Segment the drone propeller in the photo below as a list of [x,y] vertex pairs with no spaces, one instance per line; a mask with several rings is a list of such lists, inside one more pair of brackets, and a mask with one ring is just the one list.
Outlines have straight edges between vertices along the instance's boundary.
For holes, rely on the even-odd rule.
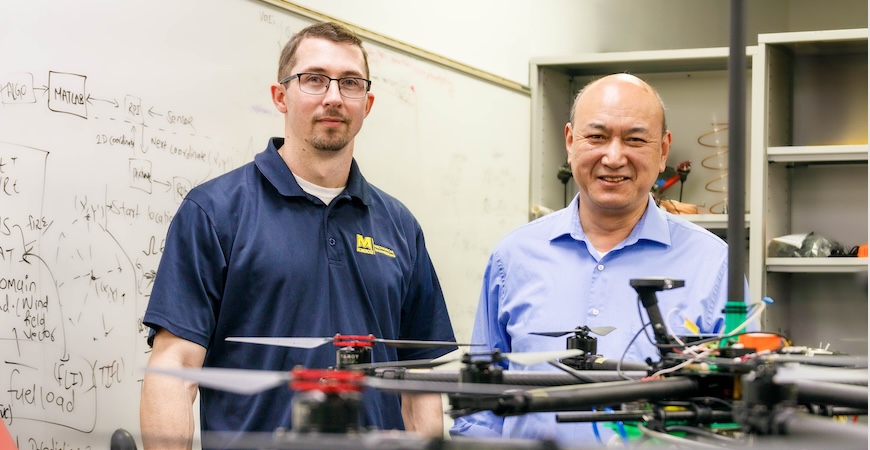
[[[287,384],[295,379],[293,372],[283,371],[268,371],[244,369],[218,368],[187,368],[169,369],[146,367],[146,371],[170,376],[195,382],[201,386],[239,394],[250,395]],[[510,390],[523,389],[532,389],[530,386],[492,385],[476,385],[446,382],[412,381],[389,379],[372,377],[358,379],[360,384],[382,390],[423,393],[479,393],[493,395],[498,395]],[[336,371],[336,373],[350,373],[345,371]]]
[[[520,365],[532,365],[564,358],[579,356],[583,354],[583,350],[573,349],[559,351],[503,353],[498,351],[478,354],[465,354],[459,357],[422,360],[392,361],[349,365],[345,368],[363,370],[385,368],[404,368],[409,369],[414,368],[421,369],[426,368],[455,369],[463,367],[466,362],[483,362],[495,363],[504,359]],[[473,359],[481,356],[485,358]]]
[[419,360],[409,360],[389,361],[370,363],[351,364],[346,366],[345,369],[358,370],[371,370],[385,368],[421,369],[428,369],[443,366],[459,360],[457,359],[452,359],[443,361],[439,361],[436,359],[421,359]]
[[572,334],[583,335],[587,333],[592,333],[600,336],[604,336],[615,330],[616,328],[611,326],[595,327],[582,326],[569,331],[536,332],[532,332],[529,334],[553,337],[558,337]]
[[[252,394],[274,388],[294,380],[293,372],[257,370],[228,368],[187,368],[169,369],[146,367],[146,371],[172,376],[196,382],[201,386],[241,394]],[[494,352],[495,358],[504,358],[518,363],[527,365],[565,357],[576,356],[583,353],[579,350],[567,350],[563,351],[527,353],[504,353]],[[381,367],[406,367],[406,363],[411,363],[415,361],[397,361],[389,363],[357,364],[346,369],[355,369]]]
[[201,386],[235,393],[248,395],[274,388],[287,383],[292,379],[290,372],[284,371],[272,371],[224,368],[187,368],[169,369],[146,367],[146,371],[167,375],[196,382]]
[[398,340],[376,338],[372,335],[364,336],[338,334],[332,337],[227,337],[225,341],[298,348],[312,349],[333,341],[336,346],[380,343],[397,348],[432,348],[462,346],[481,346],[485,344],[459,343],[447,341]]
[[304,337],[294,338],[287,337],[283,338],[279,337],[228,337],[224,340],[231,342],[253,343],[256,344],[277,346],[312,349],[333,341],[335,338]]

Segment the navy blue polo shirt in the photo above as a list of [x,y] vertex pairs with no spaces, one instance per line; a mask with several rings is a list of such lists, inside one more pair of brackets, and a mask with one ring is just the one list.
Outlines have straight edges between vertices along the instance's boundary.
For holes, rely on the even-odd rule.
[[[254,161],[194,188],[183,201],[171,223],[144,321],[152,329],[160,328],[207,348],[204,366],[288,371],[299,365],[309,368],[335,367],[335,346],[329,343],[314,349],[297,349],[224,341],[227,336],[330,337],[336,334],[372,335],[388,339],[455,340],[440,286],[426,247],[421,227],[407,208],[394,198],[366,182],[353,160],[346,189],[328,205],[301,189],[277,151],[284,139],[272,138],[266,150],[256,156]],[[290,428],[292,391],[286,386],[258,394],[242,395],[200,388],[202,431],[272,431],[278,427]],[[400,402],[397,394],[365,389],[362,425],[384,429],[403,429]],[[432,358],[448,353],[454,348],[400,349],[374,344],[373,361]]]

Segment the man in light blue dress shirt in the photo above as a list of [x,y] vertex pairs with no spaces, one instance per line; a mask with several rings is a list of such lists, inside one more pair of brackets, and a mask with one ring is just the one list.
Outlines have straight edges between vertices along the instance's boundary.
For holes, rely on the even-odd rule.
[[[656,347],[643,332],[633,340],[647,318],[642,315],[637,293],[629,284],[630,278],[661,277],[684,280],[685,287],[657,293],[660,311],[670,332],[679,335],[692,334],[684,325],[687,319],[705,330],[712,330],[727,301],[728,245],[709,231],[658,208],[649,191],[665,167],[671,141],[661,99],[651,86],[633,75],[614,74],[592,82],[577,94],[565,131],[568,160],[580,191],[568,207],[525,225],[506,236],[493,250],[485,274],[471,340],[505,352],[533,352],[565,349],[565,339],[529,334],[535,332],[570,330],[583,325],[591,327],[612,326],[617,330],[598,338],[598,354],[610,359],[631,361],[658,360]],[[552,439],[565,446],[596,446],[614,434],[598,424],[598,439],[590,423],[556,423],[553,413],[539,413],[505,418],[486,411],[457,419],[450,434],[465,436]],[[552,370],[548,365],[522,366],[510,363],[509,370]]]

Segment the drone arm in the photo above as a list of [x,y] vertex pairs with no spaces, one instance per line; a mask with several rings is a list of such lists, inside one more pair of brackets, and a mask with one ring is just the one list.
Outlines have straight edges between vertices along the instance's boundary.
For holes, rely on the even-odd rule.
[[623,381],[564,386],[526,391],[515,391],[502,394],[485,396],[469,394],[450,395],[451,407],[462,415],[477,411],[488,410],[497,415],[504,416],[520,415],[532,412],[550,412],[573,411],[594,406],[606,405],[643,399],[654,401],[664,399],[671,399],[696,395],[700,392],[698,382],[687,377],[674,377],[644,382],[632,381]]
[[698,394],[700,390],[697,381],[687,377],[674,377],[642,382],[636,381],[625,381],[561,387],[545,390],[530,391],[527,396],[527,404],[523,405],[524,412],[548,412],[571,411],[596,406],[635,401],[642,399],[652,401],[666,399],[681,398]]
[[591,383],[596,381],[587,376],[582,372],[574,369],[560,362],[556,361],[548,361],[549,364],[561,370],[577,380],[583,383]]
[[[711,410],[702,415],[692,410],[678,411],[667,411],[659,408],[654,411],[647,410],[606,412],[602,411],[585,411],[557,414],[556,421],[560,423],[591,422],[636,421],[644,422],[656,419],[663,421],[675,421],[699,423],[724,423],[734,421],[730,411]],[[706,420],[698,420],[703,418]]]
[[619,369],[621,371],[640,371],[647,372],[650,368],[648,364],[640,362],[611,359],[600,358],[593,361],[592,365],[592,369],[606,371],[615,370]]
[[850,407],[867,410],[868,405],[868,390],[867,386],[856,386],[825,382],[803,380],[799,380],[794,383],[797,389],[798,401],[802,403],[807,403]]
[[[523,386],[556,386],[577,384],[577,378],[566,373],[551,371],[514,371],[503,371],[503,382],[508,385]],[[397,379],[442,382],[456,382],[460,379],[458,371],[410,371],[398,369],[390,369],[388,370],[378,370],[374,376],[387,379]],[[596,383],[600,382],[621,381],[627,379],[639,379],[647,375],[647,371],[624,371],[620,372],[605,370],[581,371],[585,377]]]
[[801,438],[802,442],[816,440],[822,443],[836,442],[837,446],[841,448],[866,448],[868,440],[868,429],[866,425],[843,423],[827,418],[818,417],[801,413],[789,409],[783,411],[774,418],[778,433]]

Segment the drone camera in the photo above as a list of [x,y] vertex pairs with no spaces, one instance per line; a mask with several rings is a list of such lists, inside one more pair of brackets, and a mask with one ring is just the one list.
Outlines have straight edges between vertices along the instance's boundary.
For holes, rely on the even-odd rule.
[[685,286],[684,280],[679,280],[662,277],[647,277],[643,278],[630,279],[630,285],[636,289],[639,287],[646,288],[656,288],[657,291],[677,288]]

